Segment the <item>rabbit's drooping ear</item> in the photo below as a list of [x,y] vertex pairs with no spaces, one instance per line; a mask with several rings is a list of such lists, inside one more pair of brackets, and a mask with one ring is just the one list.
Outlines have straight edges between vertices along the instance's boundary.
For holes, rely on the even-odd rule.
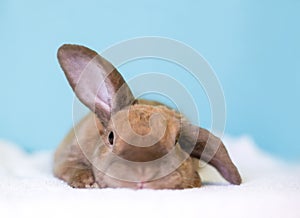
[[205,162],[206,162],[215,167],[226,180],[233,184],[237,184],[237,185],[241,183],[241,177],[236,167],[231,160],[227,151],[222,141],[207,130],[190,124],[184,124],[183,126],[181,135],[179,139],[179,143],[183,149],[190,153],[190,156],[200,159]]
[[59,48],[57,55],[60,64],[70,84],[76,95],[80,100],[83,103],[99,117],[103,125],[106,126],[112,114],[129,105],[135,100],[129,88],[123,78],[113,65],[106,60],[94,51],[83,46],[66,44]]

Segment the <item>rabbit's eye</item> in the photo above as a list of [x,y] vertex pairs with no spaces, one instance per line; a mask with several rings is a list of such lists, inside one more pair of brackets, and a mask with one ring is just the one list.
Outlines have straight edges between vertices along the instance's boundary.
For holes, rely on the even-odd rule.
[[108,140],[111,145],[113,145],[114,141],[114,133],[111,131],[108,136]]

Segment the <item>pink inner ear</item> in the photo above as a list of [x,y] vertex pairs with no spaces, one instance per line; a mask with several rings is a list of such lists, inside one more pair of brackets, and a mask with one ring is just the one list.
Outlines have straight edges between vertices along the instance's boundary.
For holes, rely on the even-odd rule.
[[101,109],[110,112],[111,108],[111,96],[109,93],[107,85],[105,79],[106,73],[101,72],[105,72],[102,66],[97,65],[97,58],[94,58],[85,66],[80,74],[78,79],[74,90],[77,95],[80,99],[83,102],[92,110],[95,112],[96,108],[94,107],[101,107]]
[[[82,46],[74,45],[64,45],[58,49],[58,57],[60,64],[63,69],[70,84],[79,99],[91,110],[96,113],[103,123],[108,121],[110,118],[111,111],[117,111],[130,104],[134,99],[134,98],[129,88],[122,77],[112,64],[107,61],[94,51]],[[124,87],[122,90],[118,92],[120,87]],[[114,98],[117,93],[119,93],[116,98]]]
[[59,62],[67,77],[73,89],[76,83],[77,84],[82,72],[88,64],[92,59],[97,56],[97,53],[85,47],[77,45],[71,45],[67,44],[60,47],[57,54]]

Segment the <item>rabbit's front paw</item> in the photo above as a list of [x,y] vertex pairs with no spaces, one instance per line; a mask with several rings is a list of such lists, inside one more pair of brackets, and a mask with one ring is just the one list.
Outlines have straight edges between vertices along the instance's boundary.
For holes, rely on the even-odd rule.
[[97,183],[96,185],[95,181],[92,170],[88,169],[79,169],[81,170],[76,170],[73,175],[69,183],[69,185],[73,187],[74,188],[95,188],[97,187]]

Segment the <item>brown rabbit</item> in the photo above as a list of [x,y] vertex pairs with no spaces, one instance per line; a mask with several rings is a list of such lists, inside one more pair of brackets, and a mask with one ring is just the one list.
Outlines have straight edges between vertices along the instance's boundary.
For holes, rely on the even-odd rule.
[[179,189],[197,187],[201,187],[201,180],[198,174],[198,169],[192,161],[200,159],[214,166],[226,180],[233,184],[241,184],[241,178],[237,169],[231,160],[222,141],[203,128],[192,125],[179,113],[159,103],[134,98],[130,89],[119,72],[106,60],[94,51],[80,45],[62,45],[58,51],[58,60],[71,86],[79,100],[89,108],[92,112],[76,125],[59,146],[55,154],[54,163],[54,175],[67,182],[70,186],[79,188],[92,187],[124,187],[136,189],[146,188],[153,189]]

